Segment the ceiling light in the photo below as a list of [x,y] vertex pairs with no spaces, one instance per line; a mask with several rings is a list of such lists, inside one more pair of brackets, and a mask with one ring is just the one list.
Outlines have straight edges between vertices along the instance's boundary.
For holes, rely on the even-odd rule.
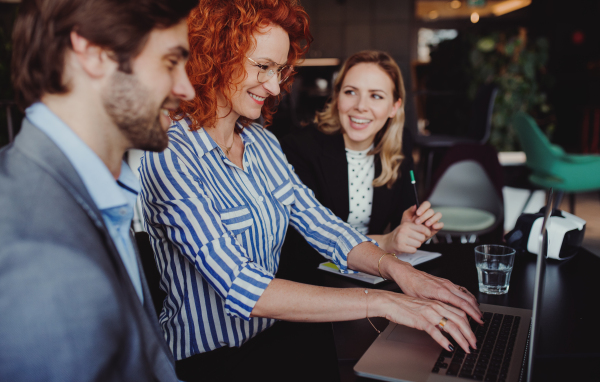
[[454,0],[450,2],[450,7],[453,9],[459,9],[462,5],[461,1],[457,0]]
[[514,11],[527,6],[531,4],[531,0],[507,0],[493,6],[492,11],[496,16],[500,16]]
[[471,22],[473,23],[477,23],[479,21],[480,17],[478,13],[477,12],[473,12],[470,17]]
[[430,11],[428,15],[430,19],[437,19],[439,15],[437,11],[435,10],[431,10],[433,11]]

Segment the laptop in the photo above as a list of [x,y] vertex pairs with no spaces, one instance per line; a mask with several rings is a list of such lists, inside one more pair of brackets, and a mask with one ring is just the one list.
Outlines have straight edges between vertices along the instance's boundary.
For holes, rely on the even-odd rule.
[[553,193],[550,189],[541,231],[539,235],[540,255],[537,259],[533,310],[481,304],[479,309],[483,312],[485,324],[483,327],[470,319],[471,327],[478,340],[478,349],[467,355],[454,341],[455,351],[451,353],[445,350],[425,332],[393,323],[389,324],[385,331],[381,333],[354,367],[357,375],[385,381],[425,381],[430,382],[453,381],[453,382],[478,380],[499,382],[530,381],[533,357],[540,318],[539,316],[545,271],[545,260],[548,249],[547,226],[552,209]]

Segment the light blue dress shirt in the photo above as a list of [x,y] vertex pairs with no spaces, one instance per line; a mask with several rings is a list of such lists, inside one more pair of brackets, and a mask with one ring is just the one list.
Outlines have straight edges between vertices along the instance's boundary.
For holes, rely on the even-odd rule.
[[130,236],[130,228],[133,215],[133,208],[140,190],[139,181],[126,163],[122,161],[120,178],[116,181],[102,160],[57,116],[43,103],[37,102],[26,109],[26,118],[48,136],[66,156],[77,172],[97,207],[101,213],[110,235],[113,240],[138,295],[143,304],[143,299],[140,272],[133,245]]

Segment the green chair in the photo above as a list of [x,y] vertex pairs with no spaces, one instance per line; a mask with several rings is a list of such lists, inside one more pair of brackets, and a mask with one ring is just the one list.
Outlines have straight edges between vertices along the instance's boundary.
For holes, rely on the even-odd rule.
[[590,155],[568,154],[560,147],[551,143],[538,126],[534,119],[526,113],[518,112],[513,118],[513,126],[517,133],[522,147],[526,155],[526,164],[532,171],[529,180],[534,184],[546,189],[553,188],[561,192],[571,194],[571,212],[574,213],[574,193],[581,192],[600,190],[600,155]]

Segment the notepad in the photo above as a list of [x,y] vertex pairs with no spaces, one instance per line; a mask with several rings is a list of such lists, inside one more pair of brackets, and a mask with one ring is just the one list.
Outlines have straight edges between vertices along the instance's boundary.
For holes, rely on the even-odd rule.
[[[385,280],[380,277],[360,272],[353,274],[345,274],[340,272],[338,266],[331,262],[326,262],[319,264],[318,268],[325,271],[372,284],[377,284]],[[397,258],[401,260],[409,263],[414,266],[431,260],[441,256],[441,253],[418,250],[413,254],[397,254]]]

